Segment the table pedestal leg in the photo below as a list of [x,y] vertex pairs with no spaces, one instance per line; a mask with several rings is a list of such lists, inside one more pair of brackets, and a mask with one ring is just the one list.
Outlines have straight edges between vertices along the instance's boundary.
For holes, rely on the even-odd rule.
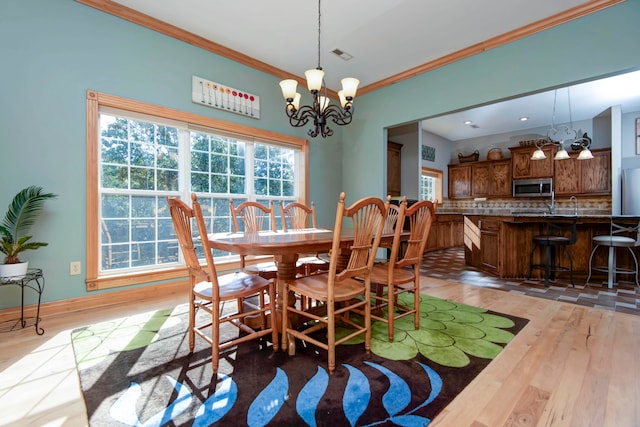
[[[298,254],[287,254],[274,256],[278,271],[277,274],[277,297],[276,308],[278,327],[280,332],[282,333],[284,329],[284,325],[282,325],[283,305],[282,295],[285,288],[285,282],[295,280],[297,273],[296,265],[298,258]],[[288,351],[290,354],[295,353],[295,340],[289,340],[289,349],[282,348],[283,351]],[[290,305],[295,305],[295,294],[289,293],[288,300]]]

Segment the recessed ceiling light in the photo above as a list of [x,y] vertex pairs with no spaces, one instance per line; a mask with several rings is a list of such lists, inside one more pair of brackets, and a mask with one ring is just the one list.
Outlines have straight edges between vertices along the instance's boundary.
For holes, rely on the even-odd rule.
[[523,122],[528,120],[528,117],[521,117],[520,116],[519,121]]
[[468,120],[464,121],[464,124],[469,125],[473,124],[472,123],[472,121]]

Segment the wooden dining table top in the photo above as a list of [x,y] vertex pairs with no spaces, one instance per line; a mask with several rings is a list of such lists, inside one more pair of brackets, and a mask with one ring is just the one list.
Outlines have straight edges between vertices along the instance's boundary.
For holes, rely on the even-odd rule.
[[[255,233],[213,233],[208,235],[209,243],[213,248],[242,255],[282,255],[312,252],[325,252],[331,249],[333,240],[333,230],[320,228],[310,228],[305,229],[282,231],[262,231]],[[344,229],[341,234],[341,239],[345,242],[353,241],[353,229]]]

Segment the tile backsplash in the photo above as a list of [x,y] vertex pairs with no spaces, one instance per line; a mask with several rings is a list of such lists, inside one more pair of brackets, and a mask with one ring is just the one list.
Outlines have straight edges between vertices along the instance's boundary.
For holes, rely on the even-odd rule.
[[[550,198],[489,198],[487,199],[468,199],[456,200],[445,199],[442,205],[438,207],[438,212],[443,213],[469,213],[488,214],[493,213],[500,214],[508,214],[514,211],[529,211],[548,210],[547,203],[551,202]],[[608,215],[612,213],[611,196],[593,196],[591,197],[578,197],[578,213],[583,214]],[[565,213],[570,214],[574,212],[575,202],[567,197],[555,197],[555,211],[560,214]]]

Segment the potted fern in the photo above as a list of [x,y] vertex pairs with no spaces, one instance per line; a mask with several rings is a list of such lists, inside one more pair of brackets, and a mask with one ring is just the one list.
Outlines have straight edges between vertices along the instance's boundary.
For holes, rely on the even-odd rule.
[[5,256],[4,263],[0,265],[0,277],[12,277],[26,274],[29,262],[22,262],[18,255],[27,250],[34,250],[49,243],[31,242],[32,236],[27,234],[42,211],[45,200],[57,197],[57,195],[50,193],[44,193],[42,188],[37,186],[31,186],[23,189],[15,195],[6,212],[4,219],[0,225],[0,250]]

